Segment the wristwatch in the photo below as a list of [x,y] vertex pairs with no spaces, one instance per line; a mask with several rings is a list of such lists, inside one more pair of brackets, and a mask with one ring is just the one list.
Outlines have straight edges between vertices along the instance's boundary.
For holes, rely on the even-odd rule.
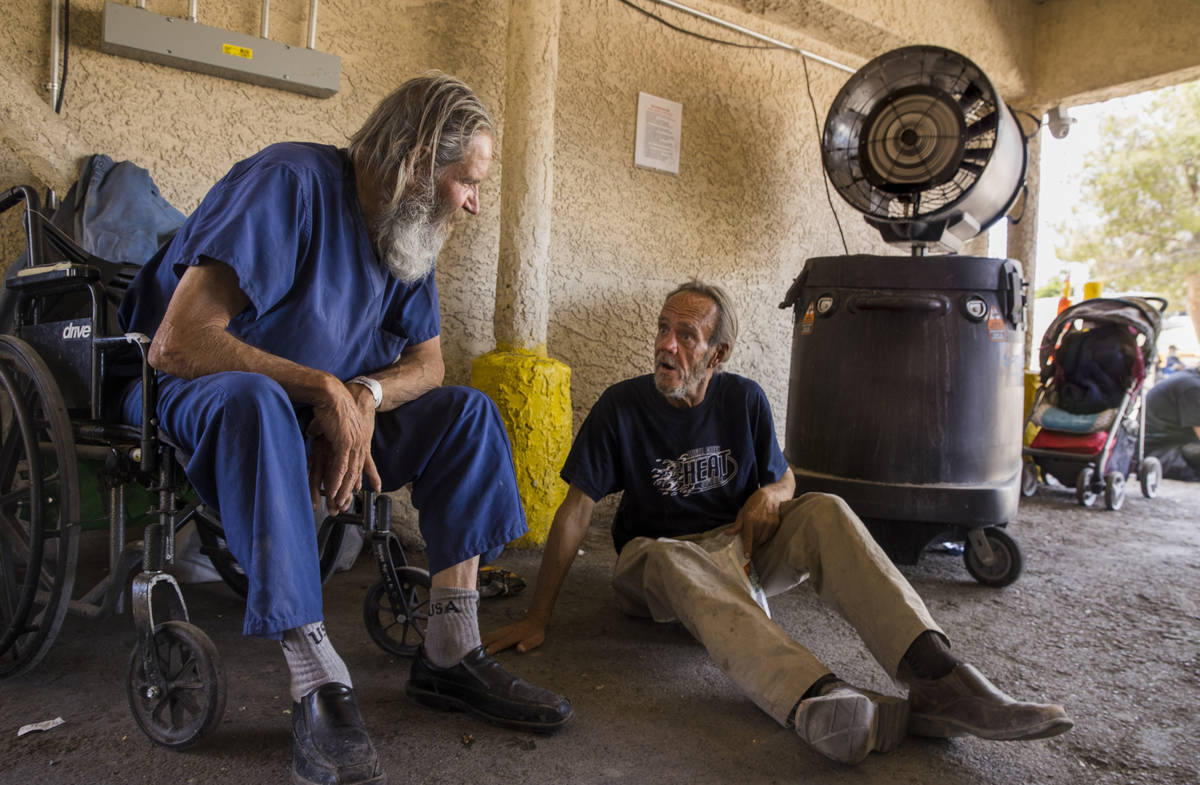
[[360,384],[366,387],[371,393],[374,400],[374,405],[377,410],[383,401],[383,394],[382,385],[375,379],[365,376],[360,375],[348,380],[346,384]]

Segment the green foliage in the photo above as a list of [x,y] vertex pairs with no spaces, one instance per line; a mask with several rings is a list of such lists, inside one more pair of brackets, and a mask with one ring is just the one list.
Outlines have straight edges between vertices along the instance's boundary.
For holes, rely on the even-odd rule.
[[1062,272],[1036,289],[1034,294],[1034,298],[1058,297],[1062,295],[1065,281]]
[[1104,282],[1107,291],[1142,291],[1167,296],[1176,308],[1184,303],[1188,279],[1200,276],[1200,81],[1161,90],[1142,116],[1108,116],[1103,122],[1104,145],[1081,171],[1082,204],[1074,211],[1079,222],[1064,232],[1069,237],[1065,248],[1056,249],[1063,260],[1092,261],[1093,276]]

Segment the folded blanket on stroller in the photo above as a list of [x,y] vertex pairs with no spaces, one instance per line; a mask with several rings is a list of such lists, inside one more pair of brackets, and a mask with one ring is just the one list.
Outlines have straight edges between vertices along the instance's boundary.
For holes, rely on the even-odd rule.
[[1034,411],[1030,421],[1042,428],[1073,433],[1093,433],[1110,430],[1116,418],[1117,410],[1111,409],[1089,414],[1079,414],[1068,412],[1052,405],[1048,402],[1042,402]]

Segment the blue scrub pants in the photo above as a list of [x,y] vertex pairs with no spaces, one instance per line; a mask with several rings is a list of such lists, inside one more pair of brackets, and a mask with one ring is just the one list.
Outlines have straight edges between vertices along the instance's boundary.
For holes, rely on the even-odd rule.
[[[157,410],[161,429],[189,455],[185,473],[202,500],[219,512],[228,547],[250,579],[243,634],[280,639],[282,631],[323,619],[317,544],[307,479],[306,442],[294,405],[276,381],[256,373],[226,372],[188,380],[161,374]],[[485,562],[498,556],[504,545],[527,531],[507,436],[494,404],[482,392],[466,387],[439,387],[396,409],[378,413],[371,451],[386,492],[412,482],[412,502],[419,511],[419,526],[428,548],[429,569],[432,574],[481,554]],[[141,387],[138,383],[127,393],[122,407],[126,423],[140,423]]]

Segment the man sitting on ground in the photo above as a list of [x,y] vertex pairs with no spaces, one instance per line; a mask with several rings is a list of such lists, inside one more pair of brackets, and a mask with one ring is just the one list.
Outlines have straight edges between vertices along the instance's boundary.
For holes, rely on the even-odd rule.
[[[1062,706],[1017,702],[997,690],[978,670],[956,658],[920,598],[841,498],[812,492],[793,500],[794,479],[778,446],[771,411],[762,389],[751,380],[719,370],[733,349],[737,328],[729,298],[721,288],[691,281],[668,294],[658,321],[654,373],[615,384],[600,397],[582,426],[561,474],[571,487],[553,522],[530,607],[522,621],[483,635],[484,644],[494,653],[511,646],[524,653],[542,644],[558,593],[588,526],[594,504],[609,493],[624,492],[611,529],[619,556],[611,579],[622,611],[662,622],[678,620],[706,647],[710,655],[758,706],[827,757],[850,764],[894,747],[907,732],[940,738],[968,734],[996,740],[1035,739],[1063,733],[1073,726]],[[768,595],[780,593],[811,576],[814,589],[848,619],[882,667],[909,687],[908,700],[871,693],[843,682],[767,617],[740,576],[720,565],[714,555],[732,544],[737,536]]]

